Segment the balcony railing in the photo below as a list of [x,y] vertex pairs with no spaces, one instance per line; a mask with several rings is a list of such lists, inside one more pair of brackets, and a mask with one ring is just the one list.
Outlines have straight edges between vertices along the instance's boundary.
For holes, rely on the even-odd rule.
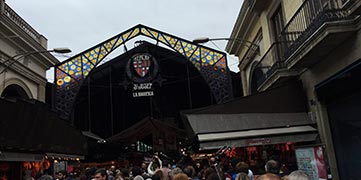
[[13,10],[6,4],[4,2],[4,9],[3,16],[7,17],[8,18],[12,21],[21,29],[37,41],[39,42],[40,40],[41,35],[34,29]]
[[281,50],[285,43],[279,42],[275,42],[277,43],[273,43],[266,53],[264,54],[256,66],[255,69],[259,69],[263,72],[263,76],[258,79],[257,82],[257,87],[261,87],[259,86],[264,83],[266,79],[270,77],[277,69],[284,68],[284,63],[283,59],[281,55],[282,54]]
[[285,26],[282,31],[276,43],[274,43],[264,55],[259,62],[256,67],[261,69],[264,74],[257,82],[259,88],[273,73],[279,69],[287,68],[286,60],[303,44],[307,41],[309,37],[319,29],[324,23],[329,22],[349,19],[350,17],[348,13],[345,9],[342,9],[342,4],[337,3],[337,0],[306,0],[295,13],[294,15]]
[[308,0],[303,3],[283,29],[279,38],[279,41],[288,42],[284,53],[285,60],[292,55],[298,47],[302,44],[317,30],[326,22],[344,20],[349,17],[347,11],[341,8],[337,0]]

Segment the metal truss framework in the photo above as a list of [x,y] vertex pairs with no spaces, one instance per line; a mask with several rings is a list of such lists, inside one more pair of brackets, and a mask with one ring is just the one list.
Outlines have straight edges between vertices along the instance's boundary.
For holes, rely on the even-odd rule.
[[185,57],[189,62],[193,64],[207,82],[218,104],[230,100],[233,96],[230,73],[227,65],[226,54],[222,52],[193,43],[189,41],[151,28],[140,24],[121,33],[93,47],[78,54],[55,66],[54,70],[56,84],[55,107],[61,117],[68,119],[74,105],[76,96],[83,82],[90,73],[107,55],[120,46],[137,36],[142,35],[148,37],[164,44]]

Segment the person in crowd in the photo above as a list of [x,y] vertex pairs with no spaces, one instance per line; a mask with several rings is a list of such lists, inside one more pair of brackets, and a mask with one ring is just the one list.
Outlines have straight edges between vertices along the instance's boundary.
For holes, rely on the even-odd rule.
[[236,165],[241,161],[239,158],[232,158],[230,161],[229,165],[230,167],[228,171],[228,175],[229,174],[231,175],[233,180],[236,179],[237,173],[236,169]]
[[226,180],[233,180],[232,177],[232,176],[233,175],[229,174],[229,170],[230,166],[229,159],[225,158],[226,159],[222,159],[219,161],[219,165],[218,166],[223,173]]
[[[153,156],[153,161],[150,162],[148,166],[147,171],[149,175],[153,175],[155,171],[162,168],[162,162],[158,156],[156,155]],[[156,163],[152,162],[154,161],[159,161]]]
[[243,172],[239,173],[238,172],[236,179],[234,180],[250,180],[249,176],[247,176],[249,175]]
[[94,174],[94,178],[92,179],[97,180],[108,180],[108,177],[107,170],[103,168],[99,168],[101,169],[97,169]]
[[151,179],[154,180],[165,180],[165,178],[162,171],[160,170],[156,170],[154,174],[152,175]]
[[50,170],[49,169],[45,169],[43,172],[43,175],[37,180],[54,180],[54,178],[50,175],[48,174],[50,174]]
[[66,180],[67,176],[67,171],[63,170],[59,171],[57,174],[57,178],[55,179],[60,180]]
[[212,173],[216,173],[215,169],[214,169],[210,167],[207,168],[202,171],[201,179],[203,180],[208,179],[208,178]]
[[279,175],[281,178],[288,175],[290,173],[288,169],[285,164],[282,164],[281,168],[280,169]]
[[26,180],[36,180],[31,176],[32,170],[28,169],[26,170],[25,170],[24,174],[25,172],[23,179]]
[[[196,175],[199,175],[197,174],[202,170],[201,163],[198,161],[196,161],[195,165]],[[198,177],[199,176],[197,176],[197,177]]]
[[178,167],[177,167],[173,169],[169,172],[169,178],[172,179],[173,179],[174,176],[178,174],[183,173],[182,169],[181,169]]
[[145,175],[143,174],[148,174],[147,170],[148,164],[147,166],[146,162],[142,162],[141,165],[142,174]]
[[[246,162],[242,161],[238,163],[237,162],[236,169],[237,174],[236,177],[237,177],[239,173],[244,173],[248,175],[250,180],[253,180],[254,179],[253,172],[249,169],[249,165]],[[235,177],[234,179],[236,179]]]
[[111,165],[109,169],[111,171],[114,173],[115,173],[116,169],[115,165]]
[[173,180],[188,180],[188,176],[186,174],[182,173],[177,173],[179,174],[174,175],[172,179]]
[[133,167],[131,173],[132,171],[132,176],[134,177],[133,180],[144,180],[144,178],[142,176],[142,171],[140,167],[139,166],[135,166]]
[[210,168],[209,163],[207,159],[202,159],[200,162],[200,171],[199,169],[197,176],[200,178],[198,179],[203,179],[204,177],[205,171]]
[[120,171],[116,171],[116,173],[114,177],[114,180],[123,180],[121,176],[121,172]]
[[256,180],[281,180],[281,179],[278,175],[271,173],[268,173],[264,174],[258,177]]
[[122,168],[120,171],[120,177],[121,179],[119,180],[129,180],[130,172],[127,168]]
[[225,177],[223,172],[217,172],[215,171],[213,172],[207,176],[206,180],[225,180]]
[[305,172],[300,170],[295,170],[297,171],[294,171],[288,175],[287,179],[290,180],[310,180],[310,178]]
[[196,175],[196,174],[195,170],[193,166],[187,166],[187,167],[183,169],[183,172],[187,175],[190,180],[199,180],[199,179]]
[[92,179],[92,177],[95,173],[96,170],[98,170],[94,167],[90,167],[86,168],[82,174],[81,179],[82,180],[88,180]]
[[162,163],[163,163],[161,168],[160,169],[162,172],[165,179],[166,180],[170,180],[169,174],[171,170],[170,166],[169,168],[169,164],[170,164],[168,160],[163,160]]
[[211,157],[209,160],[209,166],[216,166],[217,164],[217,159],[215,157]]
[[109,170],[106,171],[108,176],[108,180],[113,180],[114,178],[114,172],[113,171],[109,169]]
[[278,162],[274,160],[271,160],[267,161],[267,162],[265,166],[265,169],[266,173],[270,173],[274,174],[279,175],[280,170],[280,166]]

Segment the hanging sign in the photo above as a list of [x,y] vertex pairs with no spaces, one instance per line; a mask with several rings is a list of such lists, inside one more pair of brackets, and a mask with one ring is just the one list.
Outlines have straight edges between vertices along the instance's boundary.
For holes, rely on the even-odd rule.
[[153,85],[152,81],[154,79],[158,72],[158,66],[157,62],[153,56],[147,53],[140,53],[133,56],[132,56],[128,62],[127,67],[127,73],[128,77],[132,80],[133,84],[133,97],[141,97],[154,96]]

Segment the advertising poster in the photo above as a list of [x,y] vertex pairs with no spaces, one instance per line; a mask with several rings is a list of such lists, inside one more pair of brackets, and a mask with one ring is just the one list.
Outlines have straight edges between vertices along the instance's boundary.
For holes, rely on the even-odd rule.
[[327,178],[325,163],[323,155],[323,150],[321,146],[315,146],[317,147],[297,148],[296,150],[296,154],[298,169],[302,170],[308,174],[312,180],[326,180]]

